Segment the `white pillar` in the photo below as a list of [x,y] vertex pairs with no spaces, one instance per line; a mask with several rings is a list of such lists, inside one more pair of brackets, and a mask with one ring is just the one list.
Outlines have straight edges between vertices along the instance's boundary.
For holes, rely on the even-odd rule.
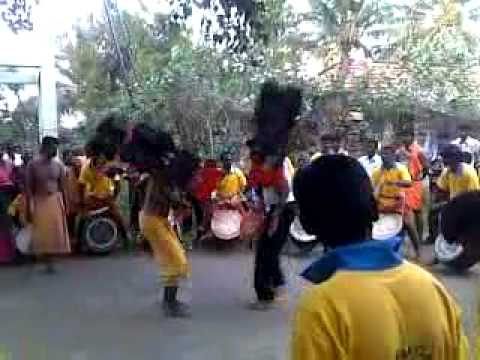
[[51,65],[46,65],[41,67],[39,83],[39,89],[40,97],[38,115],[39,113],[39,132],[40,140],[45,136],[51,136],[58,137],[57,98],[56,91],[55,68]]
[[40,141],[45,136],[51,136],[58,137],[58,123],[57,106],[56,83],[55,56],[55,39],[49,23],[51,14],[50,11],[54,9],[51,5],[52,2],[43,1],[36,7],[39,14],[38,19],[38,29],[44,42],[44,47],[42,63],[40,71],[39,88],[39,128]]

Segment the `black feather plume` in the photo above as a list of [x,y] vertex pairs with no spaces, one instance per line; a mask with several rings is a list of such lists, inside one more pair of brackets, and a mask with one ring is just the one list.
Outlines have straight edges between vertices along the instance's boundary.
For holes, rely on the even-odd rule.
[[176,148],[171,136],[167,132],[144,123],[135,126],[132,131],[129,141],[124,144],[120,155],[121,159],[142,172],[161,172],[171,185],[183,190],[186,189],[191,180],[198,165],[198,160],[190,153]]
[[292,86],[281,86],[277,83],[273,81],[267,81],[262,87],[261,92],[257,100],[254,117],[257,127],[256,134],[249,144],[266,155],[280,155],[285,154],[288,142],[289,130],[294,126],[296,117],[300,114],[302,102],[302,93],[300,89]]
[[108,160],[114,160],[116,156],[119,152],[120,148],[124,141],[127,133],[125,127],[125,123],[121,118],[116,115],[109,115],[103,119],[97,127],[95,132],[86,145],[85,150],[88,157],[99,156],[103,156]]

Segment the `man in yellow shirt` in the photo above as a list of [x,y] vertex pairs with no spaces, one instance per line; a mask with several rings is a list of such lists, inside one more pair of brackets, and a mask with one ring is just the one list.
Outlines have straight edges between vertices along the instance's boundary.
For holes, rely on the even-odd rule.
[[463,162],[463,155],[459,147],[455,145],[449,145],[443,151],[442,156],[444,163],[447,167],[437,181],[437,185],[439,189],[448,194],[451,199],[464,192],[475,191],[480,189],[480,182],[477,173],[473,167]]
[[372,172],[372,183],[374,187],[379,211],[381,213],[398,213],[403,215],[405,228],[408,234],[416,253],[416,257],[420,259],[420,237],[418,233],[415,221],[415,217],[412,209],[408,208],[406,200],[406,191],[412,184],[412,180],[408,168],[400,163],[396,162],[396,148],[390,144],[382,148],[381,156],[382,158],[382,166]]
[[232,158],[230,154],[224,153],[222,155],[222,159],[224,174],[217,187],[217,194],[220,199],[232,199],[236,198],[245,190],[247,183],[246,177],[240,169],[233,167],[232,162]]
[[113,218],[119,227],[120,233],[126,241],[128,238],[128,231],[116,201],[116,199],[120,191],[120,181],[107,175],[108,163],[106,159],[100,155],[92,155],[81,169],[78,181],[79,185],[79,189],[83,210],[92,210],[104,207],[108,207]]
[[423,269],[402,259],[391,247],[380,241],[371,240],[372,223],[378,218],[376,203],[368,176],[362,167],[355,159],[340,155],[323,156],[297,172],[294,181],[294,194],[300,210],[300,219],[305,230],[321,239],[329,251],[307,269],[302,276],[313,284],[301,296],[294,315],[291,360],[341,360],[366,359],[370,360],[421,359],[466,360],[468,356],[468,345],[462,329],[460,309],[441,283]]

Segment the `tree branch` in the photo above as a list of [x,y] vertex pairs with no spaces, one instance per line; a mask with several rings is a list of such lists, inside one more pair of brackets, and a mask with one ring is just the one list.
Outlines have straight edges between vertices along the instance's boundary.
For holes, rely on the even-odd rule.
[[331,65],[324,69],[316,75],[319,77],[332,70],[336,67],[342,63],[340,62],[338,62]]

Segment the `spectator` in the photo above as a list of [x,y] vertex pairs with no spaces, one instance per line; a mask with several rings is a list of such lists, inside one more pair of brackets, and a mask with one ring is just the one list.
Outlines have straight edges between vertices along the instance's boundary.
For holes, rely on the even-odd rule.
[[294,194],[300,209],[301,222],[306,231],[317,236],[329,250],[324,256],[315,262],[301,275],[314,285],[307,289],[299,301],[294,318],[291,360],[340,359],[468,359],[468,345],[462,329],[460,309],[442,284],[422,268],[402,260],[399,254],[383,243],[370,238],[373,223],[378,216],[372,187],[365,171],[356,160],[342,155],[322,156],[310,165],[298,171],[294,181]]

